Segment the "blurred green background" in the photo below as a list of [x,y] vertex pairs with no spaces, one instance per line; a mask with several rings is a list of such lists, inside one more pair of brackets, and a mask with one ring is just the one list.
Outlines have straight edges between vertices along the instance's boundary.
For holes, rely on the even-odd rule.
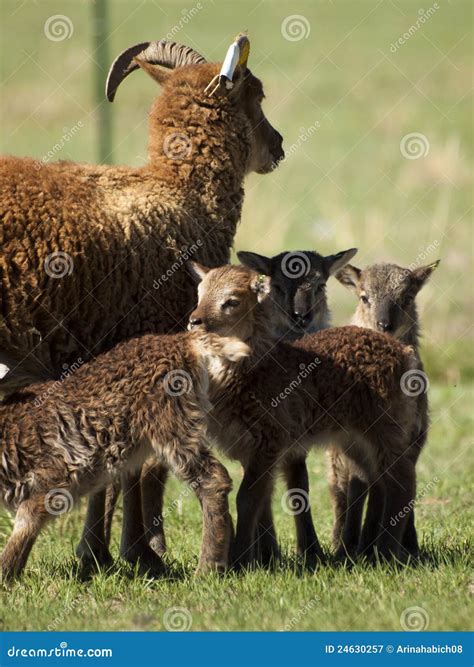
[[[96,40],[93,2],[76,0],[2,0],[1,78],[3,82],[1,109],[1,152],[42,157],[65,135],[73,134],[53,158],[98,161],[98,118],[105,101],[97,99],[95,79],[98,70],[104,82],[108,64],[123,48],[146,39],[160,39],[171,33],[176,40],[192,46],[210,60],[221,61],[235,33],[248,28],[251,41],[250,67],[263,81],[266,93],[265,109],[271,122],[283,133],[288,158],[273,175],[248,177],[243,217],[234,247],[272,254],[285,249],[314,249],[328,253],[352,246],[360,247],[357,264],[389,259],[403,265],[420,264],[442,258],[442,264],[420,296],[425,352],[429,372],[452,383],[474,375],[469,352],[472,315],[472,69],[472,3],[460,1],[433,3],[420,8],[420,2],[363,0],[310,2],[192,0],[184,6],[182,2],[109,0],[105,66],[102,72]],[[157,89],[148,78],[137,73],[125,82],[112,107],[112,162],[139,165],[147,159],[147,114]],[[346,323],[355,305],[352,296],[336,283],[329,287],[335,323]],[[422,136],[410,149],[422,151],[419,159],[406,159],[401,150],[412,132]]]

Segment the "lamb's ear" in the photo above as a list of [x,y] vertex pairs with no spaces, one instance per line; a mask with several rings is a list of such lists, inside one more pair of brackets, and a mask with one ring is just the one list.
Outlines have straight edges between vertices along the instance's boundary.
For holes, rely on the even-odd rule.
[[211,269],[203,266],[196,262],[192,261],[186,262],[186,267],[189,272],[196,282],[197,283],[201,282],[207,274]]
[[251,290],[257,294],[257,299],[260,304],[270,293],[271,289],[271,280],[269,276],[262,274],[260,274],[251,280]]
[[335,274],[336,279],[342,284],[349,289],[355,292],[358,290],[360,284],[360,280],[362,272],[358,267],[348,264]]
[[163,86],[168,80],[171,74],[170,70],[167,69],[158,65],[153,64],[149,63],[142,59],[135,57],[134,60],[138,65],[144,71],[160,85]]
[[420,290],[440,263],[440,259],[434,262],[434,263],[414,269],[410,272],[411,282],[418,292]]
[[356,248],[352,248],[333,255],[326,256],[324,260],[328,275],[333,275],[348,263],[355,255],[359,250]]
[[245,251],[239,251],[237,254],[239,261],[245,266],[260,273],[270,276],[272,272],[272,259],[268,257],[251,252]]

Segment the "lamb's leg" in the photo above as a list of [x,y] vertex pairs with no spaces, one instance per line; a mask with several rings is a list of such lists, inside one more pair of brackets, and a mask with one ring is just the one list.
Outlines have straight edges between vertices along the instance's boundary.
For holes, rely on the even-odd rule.
[[383,529],[383,520],[386,496],[384,483],[383,479],[379,479],[370,483],[369,484],[368,506],[361,534],[357,551],[358,555],[364,555],[370,558],[373,556],[374,551],[378,537]]
[[338,452],[336,448],[332,448],[328,451],[329,467],[329,489],[333,508],[334,520],[332,535],[333,548],[337,552],[341,544],[342,533],[344,528],[345,519],[348,503],[348,487],[345,467],[343,464],[343,455]]
[[411,556],[416,557],[419,555],[419,546],[415,522],[414,509],[412,509],[409,514],[406,525],[402,543],[404,547]]
[[297,535],[297,548],[298,554],[304,558],[305,564],[312,569],[323,556],[323,552],[320,545],[313,523],[309,498],[309,484],[308,473],[305,459],[290,460],[285,464],[284,473],[289,493],[288,498],[288,502],[293,509]]
[[191,487],[194,491],[201,504],[203,519],[203,526],[201,551],[197,573],[201,574],[213,571],[222,572],[227,568],[229,552],[233,531],[228,502],[228,495],[232,487],[231,479],[226,469],[211,452],[205,442],[198,443],[188,435],[188,447],[183,447],[183,441],[167,447],[167,462],[176,476]]
[[280,555],[273,517],[271,503],[271,497],[267,497],[263,503],[257,524],[257,559],[258,563],[265,567],[272,565],[279,559]]
[[115,509],[121,490],[121,484],[120,480],[116,480],[115,482],[107,486],[105,497],[104,533],[105,539],[105,543],[110,546],[113,516],[115,511]]
[[405,562],[408,556],[402,545],[403,538],[410,513],[407,509],[413,507],[416,491],[416,482],[415,469],[411,461],[404,459],[399,459],[390,466],[384,474],[384,479],[386,491],[386,502],[383,521],[383,529],[377,542],[378,553],[382,558],[389,559],[394,557]]
[[168,469],[162,464],[150,459],[145,465],[142,471],[141,481],[143,512],[144,522],[147,538],[150,546],[157,554],[162,555],[166,550],[166,545],[164,528],[163,505],[165,487],[168,475]]
[[340,545],[336,553],[336,559],[343,559],[348,556],[353,558],[356,554],[361,534],[362,522],[365,501],[368,493],[368,485],[366,481],[361,479],[358,476],[354,475],[349,478],[347,497],[347,508],[344,517],[344,525]]
[[271,503],[271,498],[273,482],[273,477],[271,472],[272,464],[265,463],[261,465],[251,465],[245,470],[243,479],[237,495],[237,509],[238,515],[236,533],[231,558],[234,569],[238,570],[248,566],[252,562],[256,538],[256,524],[263,503]]
[[19,505],[15,518],[13,531],[0,557],[2,576],[3,581],[7,582],[20,575],[26,564],[29,554],[38,535],[41,529],[47,520],[54,517],[46,511],[44,495],[30,498]]
[[140,574],[148,574],[152,576],[161,576],[165,570],[165,566],[159,555],[149,546],[143,521],[141,488],[140,481],[140,471],[123,473],[121,477],[123,496],[123,520],[120,553],[122,558],[133,565],[138,564]]
[[85,571],[90,571],[97,567],[108,567],[113,561],[107,543],[104,519],[104,510],[106,502],[106,490],[103,489],[89,496],[86,518],[81,539],[76,549],[76,554],[79,559]]

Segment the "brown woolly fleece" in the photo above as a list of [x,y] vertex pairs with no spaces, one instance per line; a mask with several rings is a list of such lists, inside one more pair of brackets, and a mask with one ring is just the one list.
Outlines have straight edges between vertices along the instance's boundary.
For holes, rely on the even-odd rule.
[[[230,97],[208,98],[203,90],[220,68],[217,64],[192,65],[169,71],[140,64],[163,85],[163,90],[151,110],[149,128],[149,164],[140,168],[100,166],[62,162],[47,164],[30,159],[5,157],[0,162],[0,360],[12,369],[0,385],[0,390],[16,389],[24,377],[58,377],[65,364],[72,364],[78,357],[89,358],[129,337],[148,332],[169,333],[183,328],[196,296],[184,269],[183,252],[214,267],[227,261],[241,211],[244,175],[250,171],[268,172],[282,156],[281,137],[270,125],[261,111],[262,85],[248,70],[236,72],[236,84]],[[50,277],[44,267],[49,260],[52,272],[64,269],[64,278]],[[54,253],[66,253],[70,258],[55,260]],[[179,267],[166,275],[176,261]]]
[[[416,415],[416,401],[402,392],[400,384],[403,373],[413,368],[415,362],[411,349],[384,335],[354,327],[335,328],[306,336],[293,345],[286,343],[276,344],[266,337],[272,320],[271,300],[260,293],[267,289],[255,272],[238,267],[222,267],[206,273],[199,287],[199,303],[190,320],[194,327],[241,338],[253,349],[253,354],[236,367],[211,368],[211,383],[209,397],[214,406],[209,415],[209,431],[219,448],[230,457],[239,460],[245,468],[245,476],[237,497],[238,521],[233,560],[240,566],[251,559],[257,521],[262,510],[271,516],[269,505],[274,475],[284,462],[294,457],[304,462],[307,451],[316,443],[340,442],[342,448],[349,437],[358,444],[344,452],[361,467],[381,493],[373,493],[373,501],[379,503],[377,513],[364,528],[365,544],[377,543],[380,554],[398,556],[404,527],[403,520],[392,527],[389,520],[414,497],[415,477],[409,438]],[[308,548],[316,539],[316,550],[320,552],[309,512],[301,513]],[[382,518],[379,511],[386,495],[387,503]]]
[[0,407],[0,494],[7,506],[16,511],[14,530],[1,557],[3,576],[8,579],[22,571],[34,541],[45,522],[66,510],[79,497],[101,488],[117,475],[139,466],[152,453],[181,479],[191,485],[202,504],[204,525],[200,570],[225,568],[231,532],[231,524],[227,503],[231,482],[226,470],[211,453],[205,439],[205,423],[207,364],[214,358],[238,359],[249,351],[244,344],[213,336],[183,333],[170,336],[145,335],[118,345],[112,350],[85,364],[61,382],[53,381],[34,385],[8,397]]

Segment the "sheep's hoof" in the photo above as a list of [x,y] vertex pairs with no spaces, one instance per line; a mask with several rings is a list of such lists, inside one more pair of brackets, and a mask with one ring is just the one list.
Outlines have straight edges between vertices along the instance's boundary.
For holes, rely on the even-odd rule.
[[80,542],[76,550],[76,555],[79,559],[83,573],[88,573],[95,572],[101,569],[107,569],[113,565],[114,560],[108,548],[105,544],[97,544],[92,546],[87,543]]
[[195,576],[205,576],[212,573],[223,574],[227,571],[227,563],[223,562],[209,561],[201,561],[195,571]]
[[121,554],[121,557],[133,567],[138,566],[138,575],[150,578],[160,578],[166,573],[167,569],[163,561],[157,553],[147,546],[148,547],[133,551],[129,551],[125,554]]
[[160,556],[163,556],[166,551],[166,546],[165,539],[163,535],[156,535],[150,539],[149,544],[150,547],[154,552]]

